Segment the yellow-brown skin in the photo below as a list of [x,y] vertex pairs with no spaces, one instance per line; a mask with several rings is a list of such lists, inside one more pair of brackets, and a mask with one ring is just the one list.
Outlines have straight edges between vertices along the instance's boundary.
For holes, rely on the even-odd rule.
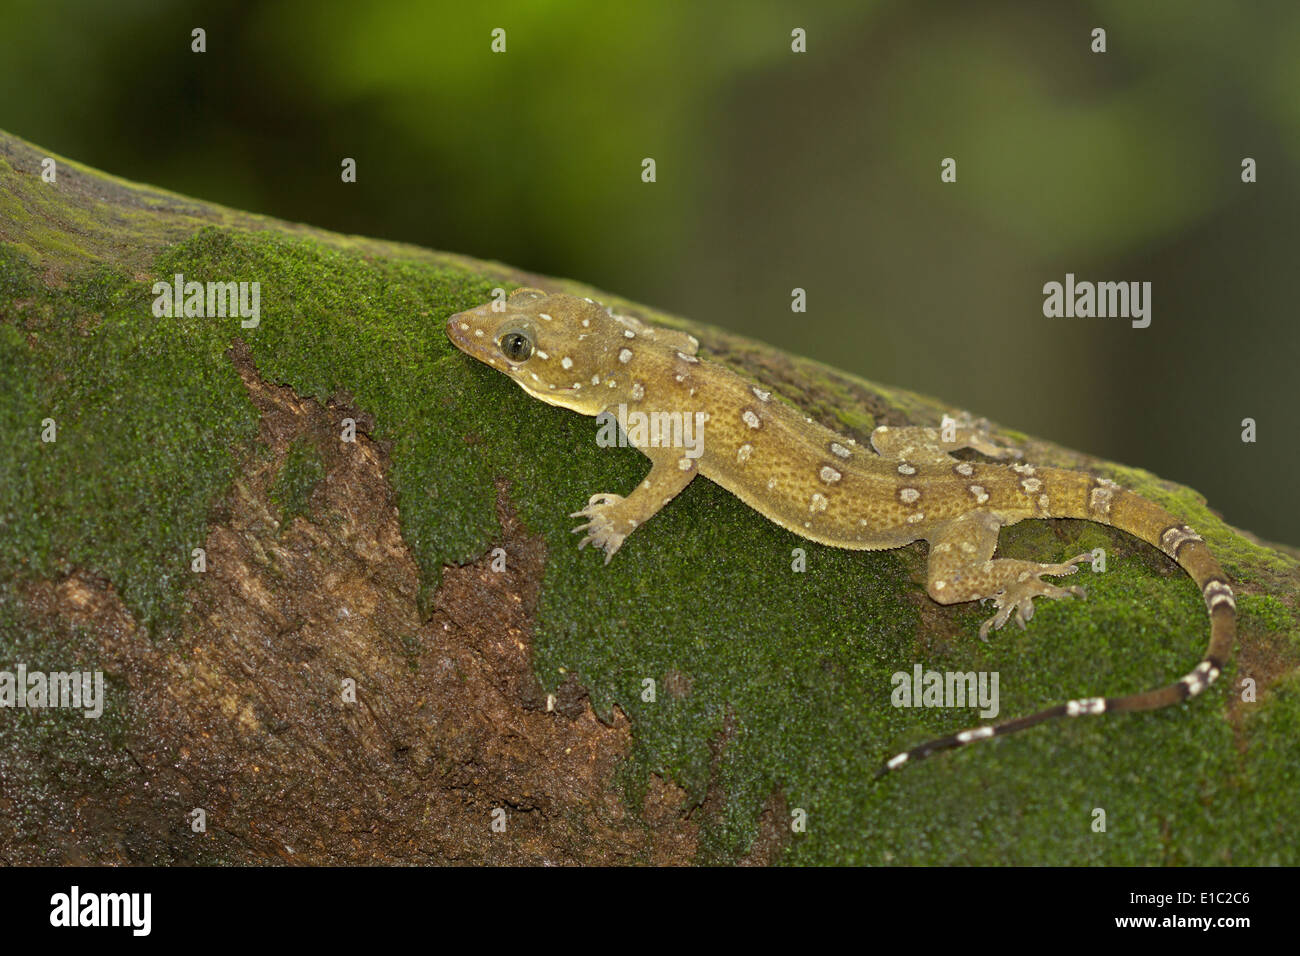
[[1032,725],[1045,717],[1160,707],[1200,692],[1217,677],[1234,642],[1235,601],[1218,565],[1197,535],[1158,506],[1092,475],[1028,465],[964,462],[948,453],[970,447],[994,459],[1019,458],[1019,453],[996,445],[979,424],[960,414],[941,428],[876,428],[870,450],[824,427],[731,370],[697,358],[698,342],[686,333],[647,326],[584,298],[521,288],[508,298],[451,316],[446,330],[457,348],[508,375],[534,398],[589,416],[615,412],[674,413],[693,423],[703,415],[701,453],[693,458],[681,447],[639,447],[653,463],[647,478],[627,496],[597,493],[575,517],[587,518],[580,547],[593,542],[610,560],[628,534],[653,516],[700,473],[782,527],[821,544],[856,550],[890,549],[922,539],[929,541],[928,594],[943,604],[992,598],[998,611],[980,630],[1002,627],[1013,613],[1021,627],[1032,615],[1034,597],[1059,598],[1083,593],[1044,582],[1040,577],[1074,574],[1087,554],[1056,564],[993,558],[1000,528],[1027,518],[1080,517],[1128,530],[1176,558],[1201,587],[1212,617],[1212,643],[1201,665],[1175,685],[1124,698],[1089,698],[1005,724],[936,741],[897,756],[890,768],[932,751]]

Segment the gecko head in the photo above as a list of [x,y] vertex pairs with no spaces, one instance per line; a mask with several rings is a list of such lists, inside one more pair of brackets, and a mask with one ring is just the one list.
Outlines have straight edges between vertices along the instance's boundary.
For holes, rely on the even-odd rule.
[[508,375],[528,393],[541,401],[587,415],[594,415],[621,401],[626,401],[634,381],[628,366],[636,338],[642,337],[641,346],[663,347],[668,343],[656,341],[656,331],[634,319],[616,315],[592,300],[566,294],[550,294],[534,289],[518,289],[503,302],[498,300],[450,316],[446,330],[453,344],[468,355]]

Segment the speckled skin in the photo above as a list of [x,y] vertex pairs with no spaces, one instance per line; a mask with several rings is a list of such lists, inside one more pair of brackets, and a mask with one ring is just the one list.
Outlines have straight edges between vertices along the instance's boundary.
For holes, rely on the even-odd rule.
[[[1000,528],[1027,518],[1080,517],[1127,530],[1176,558],[1201,587],[1212,619],[1212,643],[1200,666],[1176,684],[1137,696],[1082,699],[1008,723],[955,735],[902,753],[887,765],[890,769],[936,750],[1016,730],[1053,716],[1149,709],[1197,694],[1217,678],[1235,638],[1235,598],[1201,538],[1163,509],[1103,479],[1080,473],[1027,465],[959,461],[950,452],[970,447],[993,459],[1019,458],[1019,453],[996,445],[979,425],[960,415],[942,428],[876,428],[869,450],[800,414],[798,410],[723,366],[697,358],[698,342],[686,333],[651,327],[579,297],[521,288],[504,300],[450,316],[446,329],[455,346],[508,375],[535,398],[589,416],[616,411],[704,415],[700,456],[691,458],[682,447],[640,447],[653,464],[647,478],[627,496],[597,493],[575,517],[587,518],[580,547],[592,543],[606,552],[606,564],[634,529],[652,517],[700,473],[720,485],[773,522],[811,540],[839,548],[866,550],[896,548],[924,538],[930,544],[927,593],[943,604],[992,598],[998,611],[980,628],[982,637],[1014,616],[1021,627],[1032,615],[1034,597],[1082,596],[1082,589],[1059,587],[1040,578],[1073,574],[1089,554],[1056,564],[993,558]],[[529,354],[511,358],[503,343],[527,339]]]

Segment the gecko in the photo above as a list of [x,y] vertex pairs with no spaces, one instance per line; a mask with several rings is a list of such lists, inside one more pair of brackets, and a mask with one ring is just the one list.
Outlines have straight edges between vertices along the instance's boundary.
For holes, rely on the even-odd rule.
[[[1201,591],[1210,621],[1209,645],[1197,666],[1174,683],[1130,696],[1076,698],[1016,719],[976,727],[914,746],[882,762],[878,778],[937,752],[1023,730],[1051,719],[1160,709],[1199,695],[1219,677],[1236,642],[1236,607],[1233,589],[1201,536],[1173,514],[1105,477],[1022,462],[1023,454],[995,442],[986,423],[962,414],[948,419],[946,428],[880,425],[870,435],[870,448],[819,424],[754,381],[698,355],[699,341],[687,332],[652,326],[581,297],[523,287],[500,299],[449,316],[446,333],[459,350],[508,376],[533,398],[589,417],[624,410],[695,416],[705,431],[694,456],[674,445],[641,442],[638,449],[652,462],[646,478],[628,494],[596,493],[571,517],[581,518],[579,550],[590,543],[610,560],[630,534],[666,506],[700,474],[721,486],[770,521],[806,539],[840,549],[881,550],[928,542],[926,593],[942,606],[991,599],[996,612],[979,627],[983,639],[1013,618],[1022,629],[1034,613],[1034,600],[1085,596],[1082,589],[1045,581],[1074,574],[1091,552],[1054,564],[995,557],[1000,529],[1027,519],[1076,518],[1118,528],[1163,551],[1191,577]],[[970,448],[993,461],[967,461],[951,453]]]

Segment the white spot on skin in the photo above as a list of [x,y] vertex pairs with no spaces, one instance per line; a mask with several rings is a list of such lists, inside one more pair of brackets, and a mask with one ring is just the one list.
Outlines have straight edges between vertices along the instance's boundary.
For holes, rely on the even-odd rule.
[[743,463],[748,461],[752,454],[753,450],[753,446],[747,443],[740,446],[737,451],[737,459],[738,463]]
[[[943,542],[934,546],[936,547],[933,549],[937,552],[947,552],[951,550],[952,545],[948,542]],[[963,544],[963,549],[968,545]]]
[[961,542],[960,547],[961,551],[966,554],[973,554],[976,550],[975,546],[969,542]]
[[745,409],[741,416],[746,425],[752,429],[758,429],[761,423],[757,414],[749,409]]
[[590,323],[590,318],[584,318],[581,323],[583,327],[589,327]]
[[590,383],[595,386],[600,384],[600,378],[599,374],[594,374]]
[[964,477],[968,477],[972,475],[974,470],[971,464],[963,462],[956,465],[955,468],[956,473]]
[[1044,494],[1045,495],[1040,495],[1038,502],[1040,509],[1045,512],[1050,510],[1050,502],[1048,496]]
[[625,364],[630,361],[633,356],[632,350],[625,348],[619,352],[618,357],[619,362]]
[[1201,661],[1197,666],[1194,671],[1182,678],[1179,683],[1187,687],[1189,696],[1194,696],[1200,693],[1218,678],[1220,671],[1209,661]]
[[897,469],[900,474],[907,475],[915,474],[916,470],[913,466],[907,463],[901,463]]
[[840,458],[847,459],[851,457],[851,452],[844,446],[836,442],[832,442],[829,447],[831,452]]
[[546,321],[552,321],[552,316],[548,314],[543,313],[539,313],[539,318]]
[[934,590],[939,591],[945,589],[947,585],[947,582],[940,580],[934,582],[933,585]]
[[1011,465],[1012,470],[1023,475],[1030,476],[1034,475],[1036,471],[1034,466],[1029,464],[1018,463]]
[[1114,491],[1120,487],[1114,482],[1105,478],[1098,478],[1097,486],[1092,489],[1089,502],[1090,508],[1102,516],[1108,516]]
[[679,373],[674,375],[674,379],[679,383],[685,382],[685,376]]
[[819,474],[822,481],[829,483],[838,482],[842,477],[841,473],[828,466],[823,466],[820,470]]
[[1066,709],[1067,715],[1071,717],[1100,714],[1105,713],[1105,698],[1087,698],[1067,702]]
[[[538,358],[542,360],[549,360],[549,354],[539,349],[534,353]],[[565,366],[566,368],[569,366]]]
[[908,523],[919,523],[925,519],[924,513],[920,512],[916,512],[915,514],[909,515],[907,519]]
[[898,492],[898,496],[901,501],[906,504],[911,504],[916,502],[921,496],[919,491],[914,488],[901,488]]
[[828,504],[828,499],[820,493],[813,493],[808,510],[813,513],[819,512],[827,510]]
[[627,329],[623,331],[626,338],[632,339],[636,337],[636,333],[631,329]]
[[968,490],[975,498],[978,504],[983,504],[989,500],[989,496],[983,486],[978,485],[971,485]]
[[561,360],[561,365],[563,369],[567,370],[573,367],[573,362],[571,358],[565,355]]
[[1176,557],[1183,545],[1189,542],[1203,542],[1202,538],[1186,525],[1170,527],[1162,534],[1161,543],[1161,548],[1172,557]]
[[485,334],[484,333],[482,329],[475,329],[475,334],[477,337],[481,337]]
[[468,324],[461,322],[463,323],[459,323],[460,329],[463,331],[468,331],[470,327]]
[[678,358],[684,361],[692,363],[696,363],[699,361],[696,357],[687,355],[679,351],[676,354]]
[[693,467],[693,459],[682,457],[684,458],[679,459],[679,469],[684,471],[689,470]]
[[754,395],[762,402],[768,402],[770,399],[770,392],[765,391],[754,385],[751,389]]
[[644,397],[645,391],[642,383],[638,382],[633,384],[631,391],[631,395],[634,400],[640,401]]
[[777,487],[777,482],[776,478],[770,478],[767,483],[767,490],[773,490]]
[[1207,582],[1203,594],[1208,610],[1212,612],[1220,605],[1226,605],[1235,612],[1236,606],[1234,593],[1231,588],[1226,582],[1216,579]]
[[1021,485],[1025,492],[1032,494],[1039,492],[1041,490],[1042,484],[1040,480],[1036,478],[1027,478],[1021,481]]

